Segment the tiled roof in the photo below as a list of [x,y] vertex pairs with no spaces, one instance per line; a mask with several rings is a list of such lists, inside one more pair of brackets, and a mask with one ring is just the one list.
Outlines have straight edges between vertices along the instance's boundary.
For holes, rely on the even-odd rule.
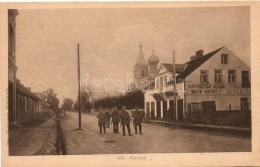
[[205,55],[190,61],[185,63],[186,65],[186,67],[182,73],[181,73],[177,76],[177,80],[186,78],[189,75],[200,66],[210,58],[215,55],[218,51],[219,51],[224,47],[222,47],[209,53]]
[[39,100],[39,97],[38,97],[27,88],[23,86],[20,82],[16,82],[16,91],[20,94],[33,99],[38,100]]

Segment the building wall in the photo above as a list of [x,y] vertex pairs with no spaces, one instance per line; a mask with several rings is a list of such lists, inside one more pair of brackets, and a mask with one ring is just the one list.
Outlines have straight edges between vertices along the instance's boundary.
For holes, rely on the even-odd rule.
[[16,55],[15,51],[16,35],[16,17],[18,14],[17,10],[8,10],[8,79],[9,85],[8,90],[9,88],[8,101],[8,112],[9,122],[15,122],[16,120],[16,73],[17,69],[16,64],[16,58],[15,60]]
[[[225,47],[217,53],[206,62],[199,67],[187,77],[186,77],[185,81],[186,99],[186,103],[198,102],[205,101],[216,101],[216,111],[224,110],[228,110],[230,109],[229,105],[231,105],[231,110],[240,110],[240,98],[247,97],[250,104],[251,100],[251,92],[250,88],[242,88],[241,86],[242,82],[242,78],[241,71],[249,71],[249,81],[251,80],[250,73],[250,69],[248,65],[247,65],[237,57],[230,51]],[[192,85],[201,85],[200,78],[200,70],[208,70],[208,78],[210,87],[206,88],[200,88],[192,87]],[[223,84],[216,84],[214,78],[214,69],[221,69],[222,71]],[[228,83],[228,69],[236,69],[236,83]],[[228,64],[221,64],[221,54],[228,54]],[[218,88],[214,88],[214,85],[221,86]]]
[[17,93],[17,120],[19,121],[25,119],[29,119],[34,116],[35,113],[40,112],[38,111],[39,105],[39,100],[34,99],[27,96],[23,95],[19,93]]

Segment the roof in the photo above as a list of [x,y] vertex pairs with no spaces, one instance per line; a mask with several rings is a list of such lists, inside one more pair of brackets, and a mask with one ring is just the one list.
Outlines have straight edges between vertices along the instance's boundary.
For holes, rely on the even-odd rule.
[[[186,64],[175,64],[175,67],[176,73],[180,73],[183,72],[184,68],[185,70]],[[173,64],[169,63],[162,63],[161,65],[165,67],[169,72],[173,72]]]
[[222,47],[209,53],[205,55],[190,61],[186,62],[186,67],[182,73],[177,76],[177,80],[186,78],[189,75],[200,66],[213,56],[219,51],[224,47]]
[[39,100],[39,97],[38,97],[27,88],[19,82],[16,82],[16,90],[18,93],[30,98],[37,100]]
[[141,42],[139,46],[140,48],[139,53],[137,59],[136,64],[147,64],[147,63],[142,52],[142,46]]

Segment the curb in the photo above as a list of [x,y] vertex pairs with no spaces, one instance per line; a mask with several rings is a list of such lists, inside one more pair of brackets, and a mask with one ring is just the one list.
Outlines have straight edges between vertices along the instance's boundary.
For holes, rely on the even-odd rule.
[[181,123],[183,124],[177,123],[176,125],[173,123],[164,122],[150,121],[150,124],[159,125],[167,127],[171,127],[183,129],[190,129],[204,131],[224,132],[227,132],[236,134],[246,136],[251,136],[251,129],[249,128],[231,127],[224,127],[211,125],[197,124],[196,125],[192,124],[187,124]]

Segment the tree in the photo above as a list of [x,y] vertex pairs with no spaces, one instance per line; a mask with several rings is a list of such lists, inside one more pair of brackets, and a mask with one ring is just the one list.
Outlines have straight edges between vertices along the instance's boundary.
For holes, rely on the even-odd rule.
[[52,88],[50,88],[45,91],[43,91],[43,102],[45,107],[49,109],[50,109],[55,112],[58,111],[59,107],[59,99],[56,97],[57,95]]
[[124,105],[128,109],[133,109],[137,107],[140,108],[144,108],[144,93],[140,90],[135,90],[137,91],[128,92],[124,95],[112,96],[113,97],[108,96],[98,100],[95,103],[95,108],[103,107],[107,108],[111,108],[114,106],[116,106],[120,108]]
[[[91,112],[91,110],[93,107],[92,102],[91,104],[90,97],[92,96],[92,92],[88,91],[89,92],[85,91],[84,92],[80,92],[80,96],[81,100],[80,101],[81,111],[84,112]],[[73,108],[74,110],[78,110],[79,109],[78,106],[78,97],[73,106]]]
[[73,103],[74,103],[72,99],[68,98],[65,98],[63,101],[63,103],[62,107],[65,111],[66,110],[70,111],[72,108]]

